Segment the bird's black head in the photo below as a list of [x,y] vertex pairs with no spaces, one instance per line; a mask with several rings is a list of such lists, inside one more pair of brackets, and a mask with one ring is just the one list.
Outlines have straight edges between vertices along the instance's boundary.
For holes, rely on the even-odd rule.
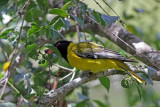
[[70,46],[71,41],[61,40],[63,41],[58,41],[57,44],[56,42],[54,46],[58,49],[64,59],[66,59],[66,61],[68,61],[67,56],[67,51],[69,44]]

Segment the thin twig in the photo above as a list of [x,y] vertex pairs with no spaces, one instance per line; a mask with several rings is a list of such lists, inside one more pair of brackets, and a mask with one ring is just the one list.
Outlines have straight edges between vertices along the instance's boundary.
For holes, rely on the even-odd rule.
[[112,10],[112,8],[105,0],[101,0],[114,12],[119,18],[119,16],[113,8]]
[[[109,30],[102,26],[97,22],[89,16],[86,14],[87,13],[83,11],[76,2],[77,1],[73,0],[75,4],[76,4],[79,9],[81,9],[81,10],[85,15],[87,17],[94,22],[100,26],[105,29],[111,34],[114,36],[116,35],[114,34]],[[124,43],[129,47],[136,52],[136,50],[123,40],[117,36],[117,37],[120,41]]]
[[[70,75],[74,76],[72,75],[75,71],[75,67],[74,69],[70,69],[63,66],[57,64],[53,64],[53,65],[63,69],[68,71],[72,71],[71,72],[59,80],[60,81],[61,81],[70,76]],[[44,71],[48,66],[43,70]],[[50,59],[49,62],[51,62]],[[73,76],[72,78],[74,78]],[[51,66],[51,63],[50,64]],[[75,74],[74,73],[74,75],[75,75]]]
[[94,0],[97,5],[108,15],[110,16],[108,12],[104,9],[103,8],[96,0]]
[[[121,20],[119,15],[118,15],[114,9],[112,9],[112,8],[108,3],[103,0],[104,3],[117,15],[118,18],[119,16],[118,20],[124,27],[124,22]],[[108,15],[110,16],[108,12],[95,0],[94,0],[99,7]]]
[[6,87],[8,81],[8,77],[7,79],[6,77],[5,82],[0,95],[0,101],[2,97]]
[[28,0],[23,7],[25,8],[24,13],[23,20],[22,18],[22,23],[20,28],[19,37],[17,39],[17,43],[13,53],[13,55],[11,59],[11,65],[13,61],[13,59],[16,55],[18,47],[18,45],[21,39],[21,35],[24,22],[27,11],[29,5],[31,0]]
[[19,16],[19,14],[14,17],[6,24],[0,29],[0,32],[6,27],[15,19]]
[[22,97],[19,99],[19,103],[18,101],[17,107],[20,107],[22,102],[23,102],[23,98]]
[[84,32],[83,32],[85,39],[85,41],[89,41],[87,39],[87,37]]
[[8,84],[19,94],[20,94],[20,95],[27,104],[28,102],[23,96],[20,92],[21,91],[17,90],[8,80]]
[[43,72],[47,69],[49,65],[48,65],[40,72]]
[[102,0],[114,13],[119,17],[118,21],[124,26],[125,23],[123,21],[123,19],[122,21],[120,17],[115,10],[104,0]]
[[58,64],[51,64],[51,60],[55,59],[54,58],[50,59],[47,57],[50,64],[46,67],[43,71],[50,65],[50,66],[54,65],[65,70],[73,72],[73,69],[70,69],[65,67]]
[[2,53],[5,59],[5,61],[9,61],[7,60],[9,59],[7,53],[2,49],[1,53]]
[[55,91],[44,97],[42,97],[42,98],[39,102],[39,107],[45,107],[43,106],[47,107],[51,107],[51,106],[55,101],[64,99],[67,94],[67,93],[76,88],[79,86],[81,86],[83,84],[96,79],[100,77],[108,76],[114,74],[115,70],[108,70],[106,73],[106,71],[98,73],[94,75],[90,75],[90,74],[79,77],[70,82],[69,82],[63,86],[59,88]]
[[[76,26],[76,30],[78,35],[78,42],[80,42],[80,33],[78,23],[75,19]],[[76,17],[77,17],[77,13],[75,8],[73,12]]]
[[3,86],[4,82],[5,84],[5,79],[8,78],[9,74],[9,72],[7,70],[4,75],[0,80],[0,86]]

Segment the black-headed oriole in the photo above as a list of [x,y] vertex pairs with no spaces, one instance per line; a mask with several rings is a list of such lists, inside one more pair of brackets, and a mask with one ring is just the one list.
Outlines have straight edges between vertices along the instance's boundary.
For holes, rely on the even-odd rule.
[[[102,71],[106,71],[108,69],[114,69],[121,70],[126,72],[130,75],[140,83],[142,83],[146,81],[144,80],[130,69],[124,62],[136,62],[135,60],[126,58],[120,54],[109,49],[103,47],[103,46],[96,44],[92,42],[81,42],[76,44],[70,41],[66,41],[64,40],[58,42],[54,45],[59,51],[61,53],[62,57],[68,61],[70,65],[79,69],[83,71],[90,71],[93,73],[97,73]],[[48,49],[44,51],[46,54],[53,53],[53,51],[49,49]]]

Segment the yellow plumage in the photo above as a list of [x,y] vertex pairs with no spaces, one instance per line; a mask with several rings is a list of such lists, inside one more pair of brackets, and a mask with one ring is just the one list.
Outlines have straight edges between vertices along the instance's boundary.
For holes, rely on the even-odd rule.
[[[83,71],[89,71],[89,70],[94,73],[97,73],[102,71],[106,71],[108,69],[114,69],[126,71],[128,73],[139,82],[141,83],[145,82],[144,80],[140,78],[137,74],[130,70],[130,69],[124,62],[124,61],[116,59],[106,58],[96,58],[96,55],[95,58],[92,58],[82,57],[77,54],[83,55],[84,53],[88,55],[93,52],[93,53],[98,52],[105,51],[103,46],[90,42],[82,42],[77,44],[72,43],[68,46],[67,53],[67,58],[71,66],[75,67]],[[115,52],[107,49],[108,53],[112,53],[115,54]]]
[[[124,62],[136,62],[135,60],[131,59],[129,59],[116,52],[106,48],[100,45],[96,44],[92,42],[82,42],[75,44],[70,41],[62,40],[64,41],[59,41],[54,45],[59,51],[64,59],[69,62],[71,66],[75,67],[83,71],[90,71],[93,73],[97,73],[102,71],[106,71],[109,69],[115,69],[124,71],[130,75],[140,83],[146,83],[146,81],[144,80],[138,75],[131,70]],[[48,49],[44,51],[47,54],[54,53],[52,50]]]

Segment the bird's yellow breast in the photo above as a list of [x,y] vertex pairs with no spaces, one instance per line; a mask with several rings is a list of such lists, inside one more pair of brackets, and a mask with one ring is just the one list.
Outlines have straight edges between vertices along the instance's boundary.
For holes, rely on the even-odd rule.
[[83,71],[89,71],[89,70],[94,73],[97,73],[101,71],[106,71],[107,69],[111,69],[124,70],[122,69],[117,66],[121,66],[124,67],[124,65],[126,69],[126,67],[128,68],[122,61],[111,59],[100,59],[84,58],[80,57],[75,54],[72,50],[72,47],[76,44],[72,43],[71,43],[68,48],[68,53],[67,57],[69,62],[71,65],[72,66],[77,68]]

